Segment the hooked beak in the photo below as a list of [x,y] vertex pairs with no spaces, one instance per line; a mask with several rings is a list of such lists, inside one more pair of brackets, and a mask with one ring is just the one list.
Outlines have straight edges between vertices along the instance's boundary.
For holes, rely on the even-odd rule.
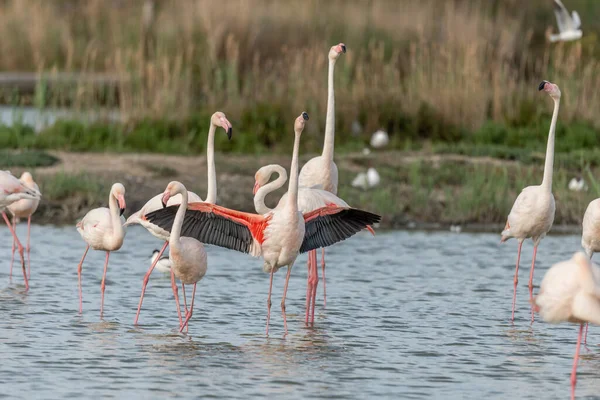
[[258,182],[255,182],[253,189],[253,195],[256,195],[257,192],[260,188],[261,187]]
[[538,90],[541,91],[544,89],[546,84],[549,83],[548,81],[544,80],[539,84]]
[[302,112],[302,114],[301,114],[303,119],[306,121],[307,120],[309,120],[309,116],[308,116],[307,112]]
[[171,193],[165,192],[161,200],[163,208],[166,208],[167,206],[168,201],[170,198],[170,194]]
[[341,46],[343,54],[344,53],[346,53],[346,47],[343,43]]
[[117,201],[119,205],[120,211],[120,216],[122,216],[124,214],[126,206],[125,200],[123,195],[119,195],[118,197],[117,195]]
[[226,132],[228,137],[228,140],[231,140],[232,134],[232,126],[230,122],[225,118],[221,118],[221,125]]

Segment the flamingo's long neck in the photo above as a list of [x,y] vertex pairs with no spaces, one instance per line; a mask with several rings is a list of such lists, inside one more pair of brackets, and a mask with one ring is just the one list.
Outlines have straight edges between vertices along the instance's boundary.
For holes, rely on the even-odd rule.
[[116,197],[111,190],[109,197],[109,209],[111,217],[113,229],[113,235],[120,238],[124,233],[124,229],[121,222],[120,215],[120,211],[118,203]]
[[208,182],[207,194],[206,197],[205,202],[215,204],[217,199],[217,192],[216,171],[214,157],[214,137],[216,129],[215,125],[211,123],[208,136],[207,147],[207,160]]
[[555,135],[555,131],[559,109],[560,99],[554,99],[554,109],[551,122],[548,139],[547,146],[543,179],[541,186],[551,192],[552,188],[554,153]]
[[322,155],[323,158],[328,161],[333,161],[335,132],[335,106],[334,83],[334,69],[336,61],[335,59],[329,59],[328,78],[328,96],[326,118],[325,137]]
[[274,173],[278,173],[278,178],[275,180],[259,188],[254,197],[254,204],[256,212],[260,214],[267,214],[273,210],[265,205],[265,197],[270,193],[280,188],[284,185],[287,180],[287,174],[285,168],[279,165],[274,164],[265,169],[270,175]]
[[188,204],[188,198],[187,191],[185,187],[181,187],[179,191],[182,196],[182,200],[175,217],[171,231],[169,241],[169,245],[171,249],[179,249],[180,245],[180,235],[182,227]]
[[292,161],[290,169],[290,175],[288,189],[288,206],[291,211],[296,212],[298,211],[298,157],[300,140],[301,132],[296,132],[295,136]]

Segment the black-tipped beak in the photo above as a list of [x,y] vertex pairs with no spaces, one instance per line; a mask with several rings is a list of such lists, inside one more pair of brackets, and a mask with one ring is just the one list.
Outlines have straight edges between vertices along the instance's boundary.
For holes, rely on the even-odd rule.
[[163,201],[161,199],[161,201],[163,208],[166,208],[167,206],[167,204]]
[[538,88],[539,91],[543,90],[545,86],[546,83],[550,83],[548,81],[544,80],[543,80],[540,84]]
[[309,116],[308,116],[307,112],[302,112],[302,114],[301,114],[304,120],[309,120]]
[[345,53],[346,53],[346,47],[347,46],[343,45],[340,47],[342,48],[342,52]]
[[231,140],[232,136],[232,129],[230,126],[227,131],[227,134],[228,140]]
[[120,216],[122,216],[124,214],[125,210],[125,208],[120,208]]

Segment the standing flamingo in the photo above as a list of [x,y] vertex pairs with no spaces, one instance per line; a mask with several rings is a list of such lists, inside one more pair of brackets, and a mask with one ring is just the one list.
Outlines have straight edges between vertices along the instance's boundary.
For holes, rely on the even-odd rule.
[[[328,56],[329,60],[328,73],[328,95],[325,134],[324,144],[322,154],[309,160],[303,167],[300,172],[299,179],[299,185],[305,187],[311,187],[318,186],[325,190],[337,195],[338,179],[338,169],[333,159],[334,149],[335,121],[334,69],[337,60],[341,53],[346,53],[346,46],[342,43],[331,47]],[[321,262],[323,277],[323,292],[324,296],[323,303],[326,307],[326,287],[325,268],[324,249],[321,250]],[[316,248],[313,253],[309,254],[309,276],[311,268],[310,265],[311,260],[316,260]],[[318,285],[318,273],[316,279],[313,285]],[[311,287],[311,283],[307,282],[307,286]]]
[[[8,210],[12,213],[13,229],[16,233],[16,224],[18,219],[23,218],[27,218],[27,241],[26,246],[27,258],[28,278],[30,278],[30,236],[31,216],[36,211],[39,204],[39,198],[37,199],[22,199],[9,205]],[[24,172],[20,178],[21,183],[25,186],[38,192],[40,192],[38,185],[35,182],[29,172]],[[10,277],[12,273],[16,243],[13,236],[12,254],[10,266]]]
[[[288,266],[281,304],[285,330],[287,334],[287,323],[285,309],[285,302],[291,269],[299,253],[331,245],[349,237],[380,220],[380,216],[356,209],[333,206],[321,208],[305,215],[301,214],[298,208],[298,156],[300,139],[308,114],[304,112],[295,120],[295,136],[287,201],[281,203],[272,211],[264,215],[245,213],[206,203],[189,203],[181,233],[184,236],[194,237],[203,243],[216,245],[256,256],[262,255],[264,260],[263,270],[270,273],[270,280],[267,315],[267,336],[269,327],[273,273],[283,266]],[[144,218],[166,230],[172,228],[177,207],[171,206],[145,215]]]
[[[584,214],[582,226],[582,238],[581,243],[587,256],[591,259],[594,253],[600,251],[600,198],[590,202]],[[587,344],[587,339],[588,325],[586,323],[584,340],[584,344]]]
[[121,249],[125,235],[125,230],[123,225],[125,221],[122,215],[124,213],[126,205],[124,196],[125,194],[125,187],[120,183],[116,183],[112,185],[109,197],[109,208],[102,207],[90,210],[76,226],[79,233],[87,244],[85,251],[78,266],[79,308],[79,312],[82,313],[82,298],[81,275],[83,262],[90,247],[96,250],[101,250],[106,252],[106,256],[102,281],[101,286],[101,300],[100,315],[103,316],[103,309],[105,286],[105,282],[110,252]]
[[27,273],[25,265],[24,249],[15,232],[6,214],[5,209],[13,203],[23,199],[39,199],[42,195],[36,190],[25,186],[22,182],[7,171],[0,171],[0,210],[3,218],[13,237],[13,241],[16,243],[21,259],[21,264],[23,272],[26,291],[29,287]]
[[[270,193],[282,187],[287,180],[287,174],[285,168],[276,164],[264,166],[257,171],[255,175],[254,195],[254,204],[256,212],[262,214],[266,214],[273,211],[265,205],[265,197]],[[349,208],[350,206],[343,200],[330,192],[321,189],[300,187],[298,193],[298,206],[300,211],[305,214],[320,208],[331,206]],[[306,303],[305,323],[314,322],[314,317],[316,294],[316,283],[318,280],[318,275],[316,261],[316,252],[310,251],[308,257],[314,257],[310,264]],[[287,200],[287,193],[279,199],[279,204],[284,204]],[[274,173],[278,174],[278,178],[272,182],[269,183],[271,177]],[[366,228],[375,233],[370,226]]]
[[584,323],[592,323],[600,326],[600,267],[592,263],[583,253],[578,252],[569,260],[555,264],[548,270],[541,283],[539,293],[534,300],[534,307],[545,321],[551,323],[570,322],[580,324],[579,332],[571,377],[571,399],[575,399],[576,372],[582,337]]
[[[555,131],[559,108],[561,93],[557,85],[544,80],[539,86],[539,91],[543,90],[548,93],[555,103],[548,138],[543,179],[540,186],[529,186],[523,189],[517,198],[511,210],[505,227],[501,234],[501,243],[513,237],[518,240],[518,251],[514,281],[514,288],[511,320],[514,320],[519,263],[523,241],[528,238],[532,238],[534,245],[534,249],[529,281],[530,300],[533,295],[533,276],[538,245],[552,227],[555,213],[555,202],[552,192],[552,184],[554,152]],[[534,317],[532,309],[531,319],[533,323]]]
[[[142,305],[145,292],[150,276],[158,261],[168,245],[169,233],[158,226],[149,222],[142,216],[163,207],[161,201],[163,195],[162,193],[155,196],[151,199],[137,212],[133,214],[127,219],[126,226],[138,223],[148,230],[151,234],[165,242],[157,257],[148,270],[144,277],[143,281],[142,290],[134,322],[137,325]],[[207,165],[208,183],[207,194],[205,202],[213,204],[217,201],[217,193],[216,170],[214,158],[214,137],[217,127],[222,127],[226,132],[229,140],[232,135],[232,126],[226,117],[224,113],[217,111],[211,117],[207,143]],[[193,192],[187,191],[188,195],[188,203],[202,202],[201,198]],[[181,204],[182,197],[179,194],[169,198],[168,206]]]
[[[186,317],[184,322],[180,326],[180,333],[187,326],[189,321],[192,316],[197,282],[203,278],[207,270],[207,255],[202,243],[193,238],[187,237],[180,237],[181,230],[188,205],[188,200],[187,191],[185,187],[181,182],[173,181],[168,184],[162,198],[162,202],[165,207],[170,198],[178,194],[182,195],[182,200],[178,208],[171,230],[169,241],[169,258],[171,262],[171,270],[177,278],[181,281],[185,304],[186,312]],[[193,284],[192,298],[189,312],[185,299],[185,284]],[[179,309],[180,305],[177,293],[175,290],[174,295]],[[175,285],[174,278],[172,274],[172,285]]]

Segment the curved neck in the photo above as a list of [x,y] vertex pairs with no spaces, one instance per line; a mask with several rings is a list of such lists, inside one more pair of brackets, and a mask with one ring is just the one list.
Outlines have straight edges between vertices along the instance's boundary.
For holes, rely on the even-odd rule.
[[290,176],[288,188],[288,207],[293,211],[297,212],[298,208],[298,160],[299,146],[301,133],[296,132],[295,136],[293,152],[292,161],[290,169]]
[[169,240],[169,244],[170,248],[179,248],[180,241],[179,240],[182,227],[188,204],[188,197],[187,190],[183,186],[179,192],[182,196],[182,200],[175,217],[171,231]]
[[214,139],[216,127],[211,121],[211,125],[209,131],[207,143],[207,161],[208,183],[207,194],[205,200],[206,204],[207,203],[215,204],[217,199],[217,192],[216,171],[214,157]]
[[329,62],[328,75],[328,95],[326,119],[325,136],[322,157],[331,161],[333,160],[335,127],[335,106],[334,83],[334,69],[336,60],[330,58]]
[[275,180],[259,188],[254,197],[254,204],[256,212],[260,214],[267,214],[273,210],[265,205],[265,197],[272,192],[280,188],[284,185],[287,180],[287,174],[285,168],[279,165],[271,165],[267,170],[270,176],[274,173],[278,173],[278,178]]
[[120,215],[120,211],[117,200],[111,191],[109,198],[109,209],[111,217],[113,228],[113,235],[122,235],[124,229],[121,222]]
[[553,167],[554,155],[555,132],[557,119],[558,116],[560,99],[554,99],[554,109],[551,122],[548,139],[547,146],[543,179],[541,186],[551,192],[552,188]]

